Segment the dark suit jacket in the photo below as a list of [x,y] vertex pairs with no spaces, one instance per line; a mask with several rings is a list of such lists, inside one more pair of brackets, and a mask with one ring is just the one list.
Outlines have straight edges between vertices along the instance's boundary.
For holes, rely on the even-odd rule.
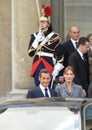
[[[37,87],[33,89],[28,91],[27,96],[27,98],[39,98],[44,97],[44,96],[40,88],[41,87]],[[57,94],[54,89],[50,89],[51,98],[52,97],[57,97]]]
[[85,91],[87,92],[89,84],[89,63],[88,63],[86,59],[86,61],[82,60],[81,56],[80,55],[77,50],[71,54],[71,57],[70,55],[68,62],[69,60],[69,64],[71,67],[72,65],[75,71],[75,75],[74,82],[77,84],[82,85],[83,89],[87,90]]
[[68,59],[71,54],[76,50],[71,40],[69,40],[64,43],[62,45],[64,49],[64,65],[65,67],[68,66]]
[[62,52],[64,56],[64,62],[63,60],[64,69],[59,72],[59,75],[63,75],[63,73],[66,66],[67,68],[68,64],[68,59],[71,54],[76,50],[71,40],[69,40],[63,43],[62,44],[63,52]]

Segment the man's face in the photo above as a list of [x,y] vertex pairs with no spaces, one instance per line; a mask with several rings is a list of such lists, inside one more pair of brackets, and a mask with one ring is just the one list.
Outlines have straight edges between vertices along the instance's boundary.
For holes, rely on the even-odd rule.
[[80,35],[80,31],[78,27],[75,26],[71,28],[70,32],[70,36],[74,41],[75,39],[75,41],[79,39]]
[[40,77],[39,75],[39,80],[41,85],[45,87],[48,87],[50,83],[51,79],[51,77],[49,73],[42,73]]
[[88,52],[89,50],[90,43],[88,42],[87,41],[85,45],[80,45],[82,52],[83,54],[84,52],[84,54]]
[[40,21],[39,24],[39,26],[41,30],[45,30],[48,29],[49,25],[50,24],[46,21]]

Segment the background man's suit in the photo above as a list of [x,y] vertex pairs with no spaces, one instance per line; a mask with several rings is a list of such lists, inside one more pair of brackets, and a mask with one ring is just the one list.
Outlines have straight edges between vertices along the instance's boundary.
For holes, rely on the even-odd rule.
[[[63,62],[64,68],[68,66],[68,59],[69,57],[76,49],[73,44],[71,40],[69,40],[63,43],[62,44],[63,51],[64,57],[64,61]],[[60,71],[59,74],[59,75],[63,75],[63,73],[64,69]]]
[[64,49],[64,64],[63,62],[64,66],[64,67],[68,66],[68,59],[69,57],[76,49],[73,44],[71,40],[69,40],[64,43],[62,45]]
[[[40,88],[41,87],[36,87],[38,88],[35,88],[31,90],[28,91],[27,98],[38,98],[45,97]],[[50,89],[49,88],[51,97],[57,97],[57,94],[54,89]]]
[[69,65],[73,66],[73,67],[75,71],[75,75],[74,82],[77,84],[82,85],[83,89],[87,92],[88,91],[89,81],[89,64],[86,59],[86,61],[83,60],[77,50],[74,52],[73,52],[69,58]]

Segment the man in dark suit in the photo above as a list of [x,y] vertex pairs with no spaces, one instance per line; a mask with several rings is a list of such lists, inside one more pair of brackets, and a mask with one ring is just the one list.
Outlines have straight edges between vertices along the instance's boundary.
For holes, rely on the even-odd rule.
[[85,37],[81,37],[79,40],[78,45],[78,49],[70,55],[69,59],[68,62],[69,60],[69,65],[70,65],[74,68],[75,72],[75,76],[74,81],[76,84],[82,85],[83,88],[86,92],[88,95],[89,78],[89,64],[87,60],[88,59],[86,59],[84,54],[86,54],[88,52],[90,43],[89,42],[87,38]]
[[64,67],[68,66],[68,59],[71,54],[77,49],[77,45],[80,35],[80,30],[78,26],[74,25],[70,27],[69,36],[69,40],[68,40],[62,44],[62,45],[64,49],[64,64],[63,62],[64,66]]
[[48,97],[57,97],[57,94],[54,89],[49,89],[49,87],[48,87],[50,83],[51,79],[52,76],[50,71],[46,69],[42,69],[39,74],[39,79],[40,83],[39,87],[37,87],[33,89],[28,91],[27,96],[27,98],[35,98]]

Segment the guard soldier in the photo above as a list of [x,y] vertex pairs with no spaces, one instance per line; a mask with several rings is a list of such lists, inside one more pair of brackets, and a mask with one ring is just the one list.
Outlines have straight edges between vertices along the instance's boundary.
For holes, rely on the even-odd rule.
[[39,84],[38,76],[41,69],[45,68],[49,70],[51,71],[49,72],[51,72],[53,76],[53,81],[57,75],[58,75],[59,71],[63,69],[64,67],[62,63],[63,63],[63,59],[62,52],[63,49],[61,43],[60,35],[58,33],[54,32],[52,28],[50,19],[52,11],[52,8],[49,6],[44,6],[43,4],[42,9],[42,15],[39,19],[39,31],[31,35],[31,38],[29,44],[28,50],[28,54],[31,58],[32,57],[34,56],[33,62],[30,74],[31,77],[34,77],[35,83],[37,87]]

